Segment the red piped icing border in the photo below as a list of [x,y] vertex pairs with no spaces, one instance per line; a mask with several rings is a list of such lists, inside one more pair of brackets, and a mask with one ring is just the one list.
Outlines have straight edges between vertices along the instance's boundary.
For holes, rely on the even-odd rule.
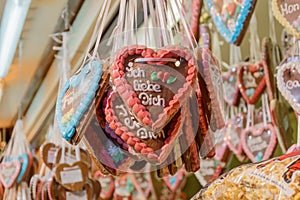
[[[238,81],[240,92],[244,100],[249,104],[254,104],[258,101],[266,86],[266,74],[264,64],[265,63],[261,61],[256,64],[246,63],[242,65],[239,69],[238,74]],[[253,95],[249,98],[246,93],[246,89],[244,84],[243,81],[243,75],[245,70],[244,67],[247,67],[248,69],[251,73],[257,71],[258,71],[260,66],[264,68],[262,68],[264,71],[264,76],[260,82],[255,90]]]
[[[107,122],[108,122],[111,129],[130,146],[137,152],[143,154],[141,155],[147,159],[147,160],[161,163],[162,162],[166,159],[169,153],[172,149],[173,143],[179,134],[181,125],[181,114],[178,118],[174,118],[175,121],[176,119],[176,123],[171,121],[171,125],[168,133],[169,137],[165,139],[165,143],[159,151],[155,151],[141,140],[140,138],[136,137],[133,133],[128,131],[128,127],[119,122],[116,116],[112,107],[112,99],[114,92],[111,92],[108,98],[107,103],[105,109],[105,118]],[[136,155],[135,151],[134,152],[129,152],[135,155]]]
[[[197,70],[196,69],[196,63],[194,58],[191,54],[188,49],[178,46],[169,46],[159,50],[157,52],[145,46],[131,45],[133,46],[127,46],[120,50],[117,54],[112,65],[112,74],[113,82],[116,87],[116,89],[133,114],[144,124],[147,126],[152,126],[152,130],[154,130],[158,127],[162,127],[163,123],[167,122],[167,119],[173,116],[184,103],[184,101],[188,96],[187,94],[191,89],[194,84],[196,77]],[[127,83],[125,76],[124,67],[124,63],[126,58],[133,55],[139,55],[145,58],[171,58],[175,55],[183,58],[188,61],[188,66],[186,79],[186,83],[184,83],[183,87],[179,89],[177,95],[176,93],[171,101],[170,101],[168,106],[164,108],[163,113],[160,114],[155,122],[152,121],[150,114],[147,110],[145,106],[141,104],[140,100],[137,95],[133,90],[131,85]],[[165,64],[165,62],[156,62],[156,64]],[[150,64],[152,62],[147,62]]]
[[213,81],[211,77],[210,66],[210,62],[212,62],[216,65],[218,66],[218,62],[216,58],[214,57],[209,49],[205,48],[203,48],[202,51],[202,61],[204,69],[203,70],[204,75],[204,79],[207,85],[207,87],[211,101],[212,112],[212,116],[214,116],[215,120],[216,128],[219,129],[223,128],[225,124],[224,120],[221,113],[222,113],[222,111],[220,107],[220,103],[217,97],[216,91],[214,90]]

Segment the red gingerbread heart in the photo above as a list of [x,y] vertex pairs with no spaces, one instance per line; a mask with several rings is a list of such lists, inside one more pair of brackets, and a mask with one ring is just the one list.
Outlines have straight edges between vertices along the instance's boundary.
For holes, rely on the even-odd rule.
[[258,101],[266,86],[266,78],[264,70],[264,62],[260,62],[256,64],[255,65],[248,63],[243,64],[240,68],[238,75],[238,80],[240,91],[245,101],[249,104],[254,104]]
[[103,199],[110,199],[113,195],[113,193],[115,189],[114,179],[113,176],[109,175],[106,175],[108,176],[102,174],[101,171],[96,171],[94,174],[94,179],[98,180],[99,181],[101,186],[101,190],[100,197]]
[[246,154],[251,160],[253,162],[257,162],[268,159],[272,154],[275,149],[277,142],[276,132],[274,128],[271,124],[269,124],[265,126],[255,127],[251,127],[248,129],[243,130],[241,139],[243,147],[243,149]]
[[176,46],[168,47],[161,49],[156,52],[153,50],[144,46],[129,46],[120,50],[117,54],[112,65],[112,76],[114,85],[117,91],[129,109],[136,117],[138,121],[152,131],[158,131],[164,127],[167,123],[176,113],[185,102],[195,82],[197,72],[194,58],[188,49]]

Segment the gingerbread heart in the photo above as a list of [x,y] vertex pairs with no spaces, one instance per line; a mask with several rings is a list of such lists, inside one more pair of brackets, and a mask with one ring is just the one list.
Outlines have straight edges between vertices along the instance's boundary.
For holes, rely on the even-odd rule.
[[300,88],[300,57],[296,56],[290,61],[285,62],[278,67],[277,76],[277,85],[279,90],[283,96],[289,103],[295,111],[299,114],[300,112],[300,98],[299,94]]
[[183,181],[184,177],[184,168],[183,168],[177,172],[174,176],[167,176],[163,177],[163,180],[164,182],[172,192],[175,192],[181,185]]
[[238,73],[238,80],[240,92],[242,95],[245,101],[249,104],[254,104],[258,101],[266,86],[266,77],[264,71],[264,62],[260,62],[254,65],[249,63],[247,63],[243,64],[240,68],[240,69]]
[[101,78],[102,72],[102,65],[96,61],[92,61],[83,67],[78,73],[73,76],[66,82],[62,88],[61,92],[59,93],[56,105],[57,120],[59,129],[63,137],[69,142],[76,132],[79,133],[81,132],[80,122],[84,120],[87,116],[87,112],[95,96],[99,86],[99,82]]
[[200,169],[195,173],[195,175],[199,182],[202,186],[206,186],[206,185],[214,180],[221,174],[224,167],[225,167],[225,163],[221,161],[219,161],[214,158],[210,159],[201,159],[200,165]]
[[130,146],[132,146],[136,151],[146,155],[150,160],[159,158],[154,152],[160,149],[165,145],[165,141],[168,137],[162,129],[158,134],[147,129],[143,126],[136,120],[135,116],[128,112],[122,100],[116,92],[112,92],[109,96],[105,110],[106,117],[105,117],[111,129],[124,141]]
[[[183,3],[187,21],[190,25],[192,34],[196,41],[198,41],[199,37],[199,20],[200,20],[202,4],[203,4],[202,0],[184,0]],[[183,29],[184,31],[184,28]]]
[[300,39],[300,1],[298,0],[288,0],[290,1],[282,0],[272,0],[272,9],[275,17],[290,33],[299,39]]
[[240,92],[239,93],[238,80],[238,76],[237,76],[239,68],[238,66],[234,66],[231,68],[226,72],[222,74],[223,85],[224,95],[224,99],[228,105],[233,106],[237,106],[239,102]]
[[243,130],[241,139],[242,143],[243,149],[246,154],[252,162],[257,162],[268,159],[272,154],[275,149],[277,143],[276,134],[274,127],[270,124],[269,124],[265,126],[262,125],[258,127],[251,127],[248,129]]
[[11,160],[13,161],[2,162],[0,165],[0,178],[1,182],[5,188],[10,188],[16,181],[19,175],[21,168],[21,164],[19,160]]
[[227,123],[225,127],[224,134],[224,139],[230,150],[237,155],[241,155],[242,153],[242,144],[240,139],[242,131],[244,127],[244,123],[245,121],[244,116],[240,114],[241,115],[238,115]]
[[225,124],[224,120],[225,116],[225,105],[224,98],[223,85],[220,68],[217,59],[213,56],[211,51],[210,50],[206,48],[201,51],[198,47],[195,52],[197,58],[202,58],[202,60],[204,76],[205,83],[207,84],[207,87],[211,101],[211,105],[212,113],[210,121],[210,127],[214,132],[215,130],[223,128]]
[[238,0],[240,1],[232,0],[225,1],[215,0],[206,0],[207,5],[216,27],[219,32],[224,38],[228,43],[233,43],[237,45],[241,43],[248,26],[251,17],[255,7],[256,0]]
[[141,194],[144,199],[148,199],[148,198],[153,190],[153,184],[151,179],[151,175],[148,173],[134,173],[130,174],[130,175],[132,183],[136,189],[139,193],[140,194]]
[[70,165],[65,163],[59,164],[56,166],[55,171],[55,178],[57,182],[65,188],[71,191],[76,192],[81,190],[86,183],[87,182],[88,174],[88,169],[87,165],[83,162],[82,161],[78,161]]
[[46,143],[42,145],[40,149],[41,158],[42,158],[44,164],[50,169],[52,169],[53,168],[55,163],[56,163],[56,155],[59,148],[58,146],[57,146],[53,143]]
[[190,91],[191,91],[196,78],[196,74],[197,72],[194,59],[189,50],[176,46],[172,46],[161,49],[156,52],[153,50],[144,46],[127,46],[118,52],[112,64],[112,76],[114,85],[117,91],[122,98],[125,104],[134,115],[139,122],[144,126],[148,127],[152,131],[156,131],[161,130],[176,113],[186,100]]
[[102,189],[101,190],[100,197],[103,199],[110,199],[112,196],[115,189],[114,178],[110,175],[103,175],[100,171],[96,171],[94,174],[94,179],[98,180],[100,183]]

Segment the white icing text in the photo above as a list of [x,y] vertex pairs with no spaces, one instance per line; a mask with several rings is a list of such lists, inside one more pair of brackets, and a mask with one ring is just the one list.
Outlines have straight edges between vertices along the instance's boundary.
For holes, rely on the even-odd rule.
[[283,4],[285,5],[280,5],[281,11],[282,14],[285,15],[290,14],[294,12],[299,10],[300,8],[300,7],[299,3],[294,4],[290,5],[289,5],[286,3]]

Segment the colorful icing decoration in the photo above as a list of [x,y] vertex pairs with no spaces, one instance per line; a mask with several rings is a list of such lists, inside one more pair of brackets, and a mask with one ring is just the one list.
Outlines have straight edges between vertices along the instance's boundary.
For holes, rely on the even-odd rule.
[[58,97],[56,105],[57,120],[59,129],[63,137],[69,142],[76,132],[80,132],[82,130],[76,130],[80,122],[85,118],[85,114],[93,100],[98,89],[98,85],[101,78],[102,72],[102,65],[96,61],[92,61],[83,67],[80,72],[71,77],[64,85]]
[[[163,158],[159,156],[167,155],[170,150],[161,152],[160,150],[170,143],[172,143],[174,139],[179,132],[178,130],[179,126],[177,124],[177,113],[174,117],[170,123],[174,120],[176,127],[168,132],[164,132],[164,130],[157,132],[152,131],[147,129],[143,126],[136,120],[135,116],[130,113],[126,108],[123,101],[119,95],[115,92],[110,92],[105,109],[105,118],[109,125],[109,128],[124,142],[133,148],[135,151],[140,153],[144,156],[151,161],[156,161]],[[178,123],[180,125],[180,119]],[[168,143],[165,142],[168,141]]]
[[238,66],[234,66],[227,71],[227,72],[222,74],[223,85],[224,95],[224,99],[228,105],[233,106],[237,106],[239,102],[240,93],[239,90],[237,77],[238,77],[237,75],[239,68]]
[[219,0],[206,0],[207,5],[216,27],[220,33],[228,43],[233,43],[239,45],[242,41],[244,35],[248,26],[249,22],[255,7],[256,0],[238,0],[240,1],[232,0],[221,1]]
[[[117,91],[129,109],[129,111],[133,113],[138,121],[144,126],[148,127],[149,130],[156,131],[162,129],[167,123],[176,113],[184,103],[188,96],[187,94],[191,91],[195,81],[197,72],[194,59],[189,50],[177,46],[167,47],[156,52],[149,48],[142,46],[127,46],[120,50],[117,54],[112,65],[112,76],[114,85]],[[162,80],[163,81],[152,81],[152,77]]]
[[300,59],[299,55],[294,57],[290,58],[285,62],[278,67],[277,76],[277,85],[279,90],[283,96],[297,113],[300,113],[300,98],[299,94],[300,88],[300,74],[299,69],[300,63]]
[[277,142],[276,132],[274,128],[271,124],[267,124],[269,125],[263,126],[263,125],[259,127],[251,127],[242,131],[242,135],[241,138],[243,149],[245,153],[249,158],[252,162],[257,162],[265,160],[271,157],[273,152],[275,149]]
[[272,0],[272,9],[275,17],[287,30],[289,32],[293,35],[299,39],[300,39],[300,1],[298,0],[288,0],[290,1],[282,0]]
[[0,165],[0,178],[1,182],[5,188],[9,188],[15,183],[17,178],[18,178],[21,168],[21,164],[19,160],[11,160],[13,161],[3,162]]
[[238,74],[238,80],[240,92],[245,101],[249,104],[254,104],[258,101],[266,86],[266,78],[264,70],[264,62],[260,62],[255,65],[249,64],[251,63],[246,63],[241,66],[239,71]]
[[29,158],[27,154],[26,153],[22,153],[24,154],[19,155],[18,160],[20,161],[21,165],[21,169],[18,176],[16,181],[18,182],[16,183],[20,183],[21,182],[23,178],[26,174],[28,167],[30,168],[32,166],[28,165],[30,164],[29,162]]
[[113,193],[115,189],[114,180],[113,176],[109,175],[106,176],[101,173],[101,171],[96,171],[94,174],[94,179],[98,180],[100,182],[101,188],[100,197],[103,199],[110,199],[113,195]]
[[174,192],[180,188],[180,186],[182,183],[184,179],[184,168],[183,168],[177,172],[174,176],[169,176],[163,177],[163,180],[164,182],[172,192]]

